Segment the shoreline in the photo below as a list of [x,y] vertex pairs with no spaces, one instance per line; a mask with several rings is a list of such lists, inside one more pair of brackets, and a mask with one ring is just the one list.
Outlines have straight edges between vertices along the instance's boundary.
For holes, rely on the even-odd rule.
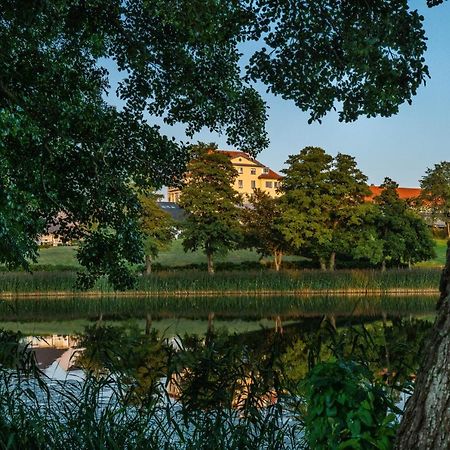
[[392,296],[415,296],[419,295],[428,296],[439,296],[439,289],[435,288],[394,288],[376,289],[370,288],[364,289],[358,288],[350,289],[312,289],[290,290],[207,290],[141,291],[46,291],[24,292],[0,292],[0,299],[1,301],[43,298],[115,298],[135,298],[186,297],[190,298],[195,297],[263,297],[274,296],[278,297],[283,296],[291,297],[344,296],[353,297],[358,296],[363,297]]

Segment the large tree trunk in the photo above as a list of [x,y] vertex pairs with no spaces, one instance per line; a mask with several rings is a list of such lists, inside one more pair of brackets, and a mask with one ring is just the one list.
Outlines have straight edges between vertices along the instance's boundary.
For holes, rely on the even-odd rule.
[[414,393],[408,401],[404,415],[398,432],[396,446],[396,450],[445,450],[450,449],[450,240],[447,251],[447,263],[442,275],[440,287],[441,295],[439,300],[437,317],[424,353],[424,358],[415,383]]
[[209,274],[214,274],[214,268],[213,257],[212,253],[207,253],[207,257],[208,271]]

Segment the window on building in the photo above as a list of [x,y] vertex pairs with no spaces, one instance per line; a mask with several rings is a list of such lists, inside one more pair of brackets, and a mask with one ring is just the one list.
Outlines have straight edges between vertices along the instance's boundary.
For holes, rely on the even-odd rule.
[[238,186],[239,188],[243,188],[243,180],[238,180]]
[[268,174],[269,172],[269,168],[265,167],[263,170],[263,172],[264,174]]
[[272,182],[270,181],[266,181],[265,183],[265,187],[268,188],[272,188]]
[[256,182],[257,181],[253,180],[251,182],[251,187],[252,189],[256,189]]
[[256,175],[256,170],[257,169],[253,168],[251,170],[251,175]]
[[274,187],[277,188],[278,188],[279,184],[278,182],[274,182]]
[[243,168],[241,167],[239,167],[239,171],[238,169],[239,174],[243,174]]

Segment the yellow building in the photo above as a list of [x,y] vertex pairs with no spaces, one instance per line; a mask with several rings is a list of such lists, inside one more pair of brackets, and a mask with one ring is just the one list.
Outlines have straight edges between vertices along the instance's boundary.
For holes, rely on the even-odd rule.
[[[269,194],[270,196],[275,197],[279,195],[278,191],[282,178],[281,176],[246,153],[239,151],[225,151],[217,150],[227,155],[230,159],[234,167],[238,173],[238,175],[234,183],[235,190],[247,198],[252,194],[255,189],[259,189]],[[181,192],[179,188],[168,187],[168,201],[176,203],[179,199]]]

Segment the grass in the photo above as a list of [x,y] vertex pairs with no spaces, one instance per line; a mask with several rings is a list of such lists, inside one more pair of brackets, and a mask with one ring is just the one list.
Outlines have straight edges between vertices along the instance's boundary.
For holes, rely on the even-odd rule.
[[65,246],[59,246],[57,247],[42,248],[39,253],[39,256],[37,264],[44,266],[53,266],[51,265],[65,266],[77,268],[80,266],[76,258],[76,253],[77,247]]
[[418,267],[444,267],[446,259],[447,241],[446,239],[435,239],[435,245],[436,257],[429,261],[425,261],[417,264]]
[[[0,447],[12,450],[33,449],[64,450],[68,449],[87,450],[95,449],[237,450],[297,450],[309,448],[382,448],[376,444],[383,441],[383,448],[391,448],[399,418],[389,413],[397,400],[391,388],[404,393],[410,386],[410,375],[417,370],[430,324],[421,324],[417,321],[395,321],[391,324],[337,328],[321,323],[320,327],[293,333],[266,332],[244,336],[207,333],[205,339],[186,336],[180,339],[177,348],[154,332],[144,333],[133,328],[118,328],[100,324],[87,328],[80,339],[77,366],[84,371],[63,382],[40,375],[30,353],[21,343],[22,336],[0,331]],[[392,379],[381,377],[381,369],[385,367],[390,354],[389,366],[395,375]],[[329,443],[315,446],[313,436],[326,437]],[[362,422],[349,437],[348,423]],[[360,433],[361,426],[370,426],[367,432]],[[338,425],[342,432],[331,434]],[[308,355],[314,353],[313,365]],[[362,407],[365,414],[356,414]]]
[[[155,263],[165,267],[178,267],[187,266],[193,264],[206,264],[206,259],[204,254],[200,251],[185,253],[182,247],[182,242],[180,238],[179,240],[174,240],[170,248],[166,252],[161,252]],[[76,247],[67,247],[62,246],[41,249],[38,261],[38,266],[60,266],[78,268],[80,267],[75,255],[76,251]],[[218,255],[215,259],[216,263],[227,263],[240,264],[248,262],[254,263],[259,261],[259,256],[254,250],[234,250],[225,255]],[[442,267],[445,263],[446,246],[447,241],[444,239],[436,239],[436,257],[432,260],[417,264],[418,267]],[[285,256],[284,261],[301,261],[306,258],[292,256]]]
[[[184,253],[181,239],[174,240],[171,246],[167,251],[161,252],[155,263],[165,267],[172,267],[187,266],[193,264],[206,264],[206,256],[200,251]],[[80,267],[76,258],[76,247],[59,246],[59,247],[42,248],[37,262],[37,266],[61,266],[77,268]],[[218,255],[215,259],[215,263],[228,263],[239,264],[247,262],[258,262],[260,258],[256,251],[250,250],[233,250],[224,255]],[[305,260],[302,257],[288,256],[285,261]]]
[[[170,248],[166,252],[161,252],[155,263],[160,264],[166,267],[172,267],[206,263],[206,256],[200,251],[186,253],[183,249],[181,240],[174,240]],[[37,265],[47,265],[79,267],[78,262],[75,257],[76,247],[67,247],[62,246],[58,247],[41,248]],[[233,250],[224,255],[216,257],[216,262],[219,263],[229,262],[238,264],[244,262],[258,262],[259,256],[255,251],[249,250]]]
[[[294,270],[278,272],[267,270],[221,271],[212,276],[200,270],[164,271],[138,277],[135,289],[141,295],[181,295],[196,294],[201,295],[230,293],[228,294],[255,294],[281,292],[334,291],[354,290],[363,291],[385,291],[391,289],[416,290],[438,289],[441,270],[429,268],[420,268],[412,270],[402,269],[394,269],[383,272],[376,270],[341,270],[333,272],[324,272],[316,270]],[[23,272],[0,272],[0,292],[16,294],[23,293],[73,292],[77,273],[65,271],[37,272],[31,274]],[[94,292],[105,293],[112,292],[112,287],[102,278],[94,288]]]

